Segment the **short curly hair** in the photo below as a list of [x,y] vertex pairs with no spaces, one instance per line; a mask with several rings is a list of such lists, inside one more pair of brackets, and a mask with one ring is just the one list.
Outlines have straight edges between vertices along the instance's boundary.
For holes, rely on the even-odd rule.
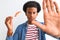
[[41,9],[41,7],[39,3],[35,1],[30,1],[26,2],[23,6],[23,10],[26,14],[26,9],[29,8],[33,7],[37,8],[37,12],[39,12]]

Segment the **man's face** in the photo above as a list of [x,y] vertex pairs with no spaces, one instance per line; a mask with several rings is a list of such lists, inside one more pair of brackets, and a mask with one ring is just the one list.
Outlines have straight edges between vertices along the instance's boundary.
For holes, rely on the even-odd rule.
[[26,13],[26,17],[27,15],[28,21],[30,21],[35,20],[38,14],[37,12],[37,8],[33,7],[29,8],[27,8]]

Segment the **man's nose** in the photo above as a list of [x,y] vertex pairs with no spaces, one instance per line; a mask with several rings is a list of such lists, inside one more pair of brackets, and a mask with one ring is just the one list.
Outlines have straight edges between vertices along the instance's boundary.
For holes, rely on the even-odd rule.
[[33,17],[33,13],[31,13],[31,17]]

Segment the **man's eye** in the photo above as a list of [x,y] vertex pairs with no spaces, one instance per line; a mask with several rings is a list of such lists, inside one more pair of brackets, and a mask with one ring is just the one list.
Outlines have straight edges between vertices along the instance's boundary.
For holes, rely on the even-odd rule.
[[35,12],[32,13],[35,14]]

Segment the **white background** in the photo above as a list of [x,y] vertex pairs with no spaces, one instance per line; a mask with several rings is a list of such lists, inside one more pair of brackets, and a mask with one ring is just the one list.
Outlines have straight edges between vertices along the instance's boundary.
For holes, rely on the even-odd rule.
[[[26,21],[27,19],[25,15],[24,14],[23,9],[22,11],[23,5],[24,3],[30,0],[0,0],[0,40],[6,40],[7,30],[7,28],[5,24],[5,18],[8,16],[14,16],[17,11],[21,11],[21,14],[18,14],[20,15],[14,18],[13,19],[13,24],[14,28],[13,26],[13,32],[15,32],[16,27],[20,24]],[[38,21],[42,21],[43,23],[43,12],[42,9],[37,18]],[[46,39],[49,40],[57,40],[57,39],[50,37],[52,36],[46,35]],[[40,3],[41,5],[42,8],[42,0],[37,0],[39,1],[35,0],[36,1]],[[57,3],[59,4],[60,0],[56,0]],[[59,6],[60,6],[60,5],[59,5]]]

